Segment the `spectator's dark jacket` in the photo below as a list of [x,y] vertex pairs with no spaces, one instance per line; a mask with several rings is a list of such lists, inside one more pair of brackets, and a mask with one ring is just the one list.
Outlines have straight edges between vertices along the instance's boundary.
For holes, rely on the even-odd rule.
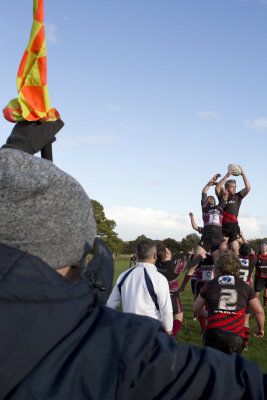
[[[111,288],[112,272],[105,263],[111,256],[104,247],[99,249],[101,257],[94,261],[92,267],[93,273],[91,277],[87,275],[78,285],[71,285],[60,275],[41,260],[28,254],[0,244],[0,399],[27,400],[70,400],[157,399],[213,399],[220,400],[255,399],[260,400],[264,398],[262,374],[258,366],[236,355],[229,356],[212,349],[194,347],[190,345],[178,345],[175,339],[160,331],[160,324],[154,319],[122,313],[106,308],[104,304]],[[104,273],[109,274],[108,290],[105,291]]]

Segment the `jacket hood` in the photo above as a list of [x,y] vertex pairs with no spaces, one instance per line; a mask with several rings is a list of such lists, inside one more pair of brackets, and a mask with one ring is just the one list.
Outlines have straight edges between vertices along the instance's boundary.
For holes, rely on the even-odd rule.
[[20,382],[52,348],[68,335],[96,306],[105,304],[112,287],[113,271],[113,258],[111,253],[100,240],[96,239],[94,256],[80,282],[75,285],[71,285],[59,274],[39,258],[13,248],[0,244],[0,318],[1,322],[0,339],[0,357],[2,361],[0,365],[0,399],[7,394]]

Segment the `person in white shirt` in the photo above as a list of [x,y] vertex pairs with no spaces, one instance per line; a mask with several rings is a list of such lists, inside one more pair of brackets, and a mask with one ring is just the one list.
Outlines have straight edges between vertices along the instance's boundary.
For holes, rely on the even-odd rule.
[[155,266],[156,257],[157,253],[154,241],[150,239],[145,239],[138,242],[136,250],[137,258],[137,262],[135,266],[127,270],[120,275],[107,302],[107,307],[115,309],[122,303],[123,311],[151,317],[161,321],[163,328],[168,334],[172,334],[173,318],[173,311],[169,291],[169,287],[167,279],[161,274],[157,270]]

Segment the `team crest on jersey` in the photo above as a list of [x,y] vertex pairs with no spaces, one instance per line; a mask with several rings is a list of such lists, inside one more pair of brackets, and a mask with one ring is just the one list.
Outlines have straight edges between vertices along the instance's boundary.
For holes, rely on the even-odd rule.
[[235,284],[235,280],[234,276],[220,276],[218,280],[218,283],[221,285],[233,285]]

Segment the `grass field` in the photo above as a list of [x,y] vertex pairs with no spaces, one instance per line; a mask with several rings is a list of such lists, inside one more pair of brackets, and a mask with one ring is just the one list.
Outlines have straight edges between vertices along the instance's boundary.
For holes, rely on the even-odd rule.
[[[193,299],[190,282],[189,282],[184,293],[182,293],[181,298],[184,314],[182,326],[177,336],[177,340],[181,343],[187,342],[197,346],[202,346],[202,341],[200,333],[201,331],[199,321],[193,321],[193,314],[192,310],[193,304]],[[267,371],[267,336],[261,339],[256,339],[252,333],[249,342],[249,347],[248,351],[243,351],[242,356],[255,362],[259,365],[265,374]],[[120,258],[115,260],[115,264],[114,283],[121,272],[129,268],[129,258],[125,259]],[[251,333],[256,326],[256,322],[253,318],[250,322]],[[267,335],[267,324],[265,321],[265,335]],[[180,282],[183,280],[183,273],[180,277]]]

